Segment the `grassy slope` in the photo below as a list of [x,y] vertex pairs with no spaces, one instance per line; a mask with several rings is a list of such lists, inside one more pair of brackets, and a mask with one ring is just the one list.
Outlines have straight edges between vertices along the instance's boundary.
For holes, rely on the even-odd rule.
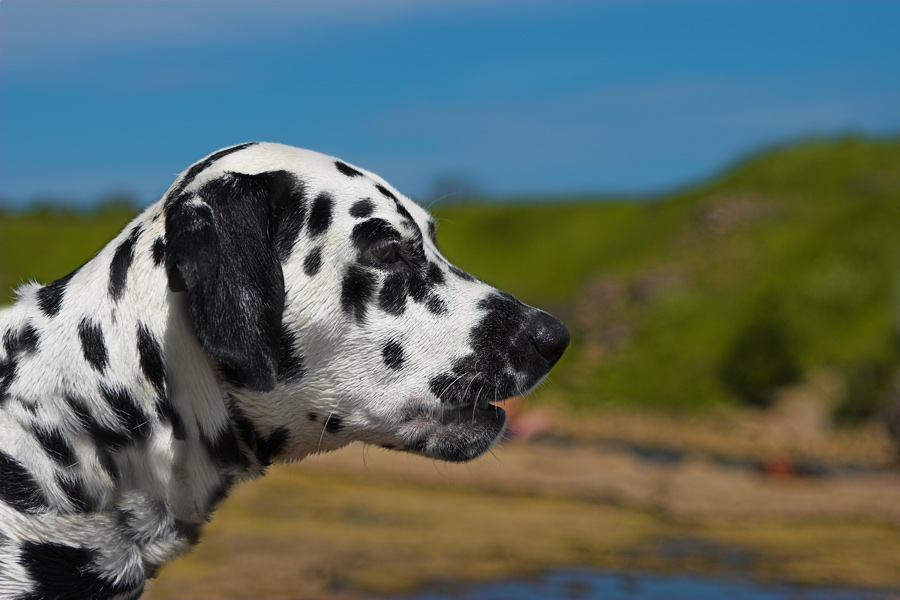
[[[717,374],[722,358],[737,332],[766,297],[780,307],[795,343],[797,359],[804,372],[824,367],[843,372],[865,364],[893,364],[895,357],[898,273],[900,269],[900,147],[896,141],[872,142],[846,140],[837,142],[812,142],[769,152],[749,160],[716,181],[651,204],[583,204],[528,206],[458,206],[436,211],[442,224],[438,237],[446,254],[465,268],[535,304],[553,306],[567,316],[575,334],[573,346],[554,376],[554,387],[567,387],[567,399],[582,406],[602,401],[695,408],[734,401]],[[614,350],[590,348],[591,324],[582,326],[571,308],[580,302],[582,311],[609,312],[628,325],[627,341]],[[625,299],[614,299],[611,307],[584,297],[590,280],[611,282],[625,289]],[[631,300],[643,282],[660,272],[677,282],[644,302]],[[732,225],[710,226],[711,215],[730,209]]]
[[[788,324],[802,370],[826,368],[844,372],[861,365],[894,365],[898,275],[900,264],[900,142],[845,140],[807,143],[760,154],[711,183],[650,203],[580,203],[513,205],[463,205],[434,210],[441,224],[438,236],[443,251],[462,267],[529,302],[558,312],[573,329],[573,345],[553,376],[553,387],[574,405],[589,406],[599,401],[686,408],[726,404],[735,400],[717,376],[720,363],[735,335],[766,298],[779,308]],[[36,213],[0,216],[0,299],[8,303],[12,287],[27,279],[50,281],[86,261],[133,216],[119,207],[91,215]],[[614,291],[593,297],[585,290],[593,287]],[[608,344],[608,333],[622,330],[619,341]]]
[[65,212],[42,210],[18,214],[0,213],[0,302],[7,304],[12,301],[13,292],[18,285],[31,280],[47,283],[65,275],[86,262],[118,233],[135,215],[135,210],[126,206],[111,206],[93,213]]

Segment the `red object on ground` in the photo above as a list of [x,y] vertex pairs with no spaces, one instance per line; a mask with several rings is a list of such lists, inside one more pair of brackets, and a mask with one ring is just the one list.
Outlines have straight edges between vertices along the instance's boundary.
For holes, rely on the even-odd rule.
[[760,463],[759,467],[760,471],[774,476],[785,477],[795,477],[798,473],[798,469],[791,461],[782,459],[773,459]]

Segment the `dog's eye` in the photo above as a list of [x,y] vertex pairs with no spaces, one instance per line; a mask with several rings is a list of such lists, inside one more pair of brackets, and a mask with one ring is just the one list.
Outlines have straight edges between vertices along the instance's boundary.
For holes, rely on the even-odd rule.
[[387,243],[376,245],[371,250],[372,255],[381,262],[386,263],[396,263],[399,257],[398,254],[397,243],[392,241]]

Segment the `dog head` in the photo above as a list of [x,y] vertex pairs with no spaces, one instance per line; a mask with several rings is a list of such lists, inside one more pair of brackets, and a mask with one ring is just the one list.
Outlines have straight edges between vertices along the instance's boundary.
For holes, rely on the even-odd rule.
[[436,248],[436,222],[422,209],[375,175],[328,156],[276,144],[244,144],[215,153],[187,170],[166,194],[166,265],[170,290],[183,293],[199,342],[217,365],[230,398],[232,415],[251,436],[278,446],[273,454],[280,459],[296,458],[358,440],[450,461],[465,461],[484,453],[502,434],[506,415],[494,402],[529,392],[544,378],[566,348],[570,337],[564,325],[546,313],[524,304],[450,264]]

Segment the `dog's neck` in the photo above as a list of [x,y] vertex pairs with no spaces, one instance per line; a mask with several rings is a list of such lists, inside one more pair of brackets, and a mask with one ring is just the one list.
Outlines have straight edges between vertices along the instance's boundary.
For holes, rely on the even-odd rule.
[[177,518],[195,523],[202,523],[209,519],[217,503],[235,482],[264,473],[266,465],[259,462],[247,442],[238,435],[228,406],[234,403],[223,389],[223,383],[214,364],[203,352],[194,335],[185,308],[173,306],[184,301],[182,295],[169,292],[167,303],[169,307],[164,345],[167,362],[166,395],[174,413],[171,427],[172,477],[169,483],[169,505]]
[[[32,531],[36,539],[60,539],[76,548],[96,548],[96,565],[115,579],[116,588],[137,592],[161,565],[191,549],[202,528],[234,483],[261,475],[280,452],[295,458],[347,444],[346,436],[329,435],[323,446],[322,428],[330,426],[328,406],[318,407],[319,420],[303,418],[291,440],[282,424],[254,425],[254,407],[267,401],[280,402],[285,389],[264,395],[236,386],[204,352],[194,330],[184,293],[171,292],[163,259],[165,234],[160,202],[135,219],[121,234],[74,274],[48,286],[30,285],[22,288],[18,303],[0,313],[0,333],[10,339],[3,361],[24,373],[41,373],[15,380],[28,381],[27,387],[14,382],[0,407],[0,422],[25,449],[10,456],[35,474],[34,493],[39,508],[0,506],[0,519],[21,531]],[[293,389],[292,401],[301,402]]]
[[148,280],[144,282],[135,281],[129,293],[139,294],[146,299],[145,305],[160,307],[159,313],[144,317],[162,326],[158,331],[161,354],[164,358],[165,384],[160,393],[166,408],[156,411],[163,425],[146,442],[122,450],[116,460],[120,473],[119,485],[110,491],[105,505],[120,513],[135,515],[123,521],[132,527],[132,538],[141,541],[147,577],[152,577],[157,567],[185,552],[197,542],[202,525],[209,521],[218,505],[237,482],[262,475],[270,463],[260,458],[254,447],[254,441],[240,431],[240,410],[228,390],[230,386],[215,364],[203,351],[193,331],[184,294],[170,292],[165,282]]
[[[267,464],[236,428],[228,396],[215,364],[204,354],[194,334],[183,295],[169,291],[164,267],[154,257],[154,245],[164,237],[159,204],[148,209],[63,285],[62,299],[54,311],[47,311],[45,287],[34,285],[24,287],[17,305],[3,310],[0,326],[12,341],[38,323],[40,352],[19,350],[17,370],[43,373],[26,388],[12,387],[0,407],[0,425],[15,433],[25,446],[46,447],[47,451],[12,456],[39,475],[42,508],[32,517],[0,503],[5,522],[21,522],[21,530],[47,531],[46,539],[58,539],[64,530],[74,546],[104,549],[98,560],[121,583],[137,587],[162,564],[188,550],[198,539],[200,526],[209,520],[217,505],[237,481],[262,474]],[[114,287],[116,259],[121,261],[123,244],[137,228],[122,289]],[[66,447],[54,449],[50,445],[45,423],[54,423]],[[83,373],[71,371],[78,364]]]

